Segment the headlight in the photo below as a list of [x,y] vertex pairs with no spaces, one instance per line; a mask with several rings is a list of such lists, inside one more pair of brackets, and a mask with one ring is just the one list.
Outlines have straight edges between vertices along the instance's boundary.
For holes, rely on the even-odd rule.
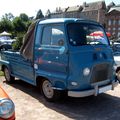
[[84,68],[83,73],[84,76],[88,76],[90,73],[90,69],[88,68]]
[[6,118],[4,119],[11,117],[13,115],[15,107],[14,108],[14,103],[9,99],[1,99],[0,102],[0,117],[2,118]]

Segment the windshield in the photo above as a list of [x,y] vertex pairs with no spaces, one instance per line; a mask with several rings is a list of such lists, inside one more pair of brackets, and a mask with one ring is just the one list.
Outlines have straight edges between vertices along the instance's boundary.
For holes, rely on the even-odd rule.
[[102,27],[97,25],[91,24],[81,23],[83,24],[79,23],[71,23],[67,25],[67,28],[69,40],[71,45],[76,46],[86,45],[90,45],[93,44],[91,45],[100,44],[109,45],[108,40],[106,36]]

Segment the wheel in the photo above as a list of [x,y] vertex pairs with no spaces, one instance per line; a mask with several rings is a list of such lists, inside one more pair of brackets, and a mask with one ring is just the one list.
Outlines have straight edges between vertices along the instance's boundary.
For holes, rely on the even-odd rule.
[[117,73],[116,76],[119,82],[120,82],[120,70],[119,70],[115,73]]
[[50,102],[54,102],[58,100],[60,98],[60,94],[61,92],[57,90],[54,90],[52,87],[52,85],[50,81],[46,80],[45,79],[42,83],[42,92],[46,100]]
[[9,69],[6,67],[4,68],[4,72],[5,78],[7,83],[13,83],[15,79],[15,77],[11,76],[10,73]]
[[0,45],[0,49],[3,50],[13,49],[12,48],[12,46],[8,44],[2,44],[4,45]]

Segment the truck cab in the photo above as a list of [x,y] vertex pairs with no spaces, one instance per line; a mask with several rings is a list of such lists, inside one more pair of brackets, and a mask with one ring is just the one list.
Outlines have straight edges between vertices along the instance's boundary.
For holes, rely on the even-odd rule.
[[[30,44],[26,44],[30,53],[32,52],[30,59],[26,57],[18,52],[7,51],[1,52],[1,60],[0,62],[2,66],[2,70],[5,72],[6,80],[9,81],[13,80],[14,77],[17,77],[29,83],[39,87],[42,91],[45,98],[50,101],[54,101],[60,97],[61,91],[67,91],[68,96],[75,97],[84,97],[92,95],[96,96],[101,93],[105,92],[109,90],[113,90],[118,83],[115,79],[115,73],[113,67],[114,61],[109,41],[103,28],[99,23],[87,20],[71,18],[61,18],[57,19],[49,19],[40,21],[36,24],[34,32],[34,38],[32,42],[32,48],[28,45]],[[93,33],[100,31],[103,34],[95,34]]]

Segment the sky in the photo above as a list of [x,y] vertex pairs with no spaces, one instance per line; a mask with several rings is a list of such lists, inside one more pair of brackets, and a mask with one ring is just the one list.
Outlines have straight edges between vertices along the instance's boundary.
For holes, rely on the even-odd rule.
[[[19,16],[21,12],[22,13],[26,13],[29,17],[34,16],[36,16],[38,10],[41,9],[44,15],[45,15],[46,12],[49,8],[51,12],[55,10],[57,6],[58,7],[65,8],[65,7],[78,5],[82,5],[85,0],[0,0],[0,17],[6,13],[11,13],[15,16]],[[106,5],[107,5],[111,2],[113,1],[116,5],[119,4],[120,4],[120,0],[105,0]],[[87,2],[88,3],[98,1],[102,1],[100,0],[86,0]]]

